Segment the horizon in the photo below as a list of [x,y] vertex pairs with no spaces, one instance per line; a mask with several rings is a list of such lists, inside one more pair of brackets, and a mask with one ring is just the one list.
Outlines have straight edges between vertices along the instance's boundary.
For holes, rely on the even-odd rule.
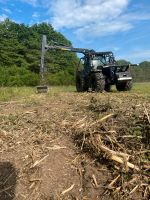
[[30,26],[36,23],[40,23],[45,22],[50,24],[55,28],[53,29],[64,35],[67,39],[71,41],[74,47],[93,49],[97,51],[112,51],[117,59],[123,59],[135,63],[140,63],[144,61],[150,61],[149,33],[150,31],[150,2],[147,0],[139,1],[141,0],[105,0],[107,1],[99,0],[93,0],[92,2],[89,0],[62,0],[52,1],[44,0],[45,1],[37,0],[15,0],[12,4],[10,0],[0,0],[0,9],[1,13],[0,18],[0,22],[4,21],[7,18],[17,23],[23,23]]

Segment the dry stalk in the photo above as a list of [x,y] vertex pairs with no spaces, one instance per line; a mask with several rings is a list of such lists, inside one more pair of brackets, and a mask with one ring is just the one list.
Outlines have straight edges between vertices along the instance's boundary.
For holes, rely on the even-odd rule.
[[70,191],[74,188],[75,184],[72,184],[72,185],[61,193],[61,195],[65,195],[64,194],[69,192]]
[[40,160],[38,160],[29,168],[33,168],[38,165],[43,161],[49,156],[49,154],[45,156]]
[[113,193],[114,196],[115,194],[120,192],[121,188],[121,186],[120,186],[118,187],[117,187]]
[[127,183],[129,184],[133,184],[136,180],[137,182],[138,177],[137,176],[133,178]]
[[150,165],[143,165],[143,168],[149,170],[150,170]]
[[136,185],[130,192],[130,196],[132,194],[138,189],[139,185]]
[[66,149],[68,147],[64,146],[55,145],[52,147],[45,147],[50,150],[55,150]]
[[13,187],[13,185],[10,186],[5,188],[1,190],[0,189],[0,193],[5,192]]
[[81,150],[82,152],[83,148],[85,141],[85,132],[83,135],[83,139],[81,147]]
[[[110,158],[115,161],[121,164],[124,164],[124,162],[123,158],[120,157],[115,155],[111,155],[111,157]],[[138,171],[140,171],[139,167],[138,167],[135,165],[129,162],[126,163],[126,164],[129,168],[134,169]]]
[[119,174],[115,179],[114,178],[108,186],[109,189],[112,189],[113,185],[116,183],[120,176]]
[[104,145],[103,144],[101,139],[99,135],[97,141],[98,139],[99,143],[98,147],[109,156],[110,159],[115,161],[121,164],[125,164],[126,168],[128,167],[132,169],[134,169],[138,171],[140,170],[139,167],[127,161],[127,160],[129,156],[130,155],[120,152],[116,152],[112,150],[111,150],[107,147]]
[[15,172],[13,171],[5,180],[3,183],[3,185],[5,185]]
[[92,177],[96,188],[100,187],[99,186],[96,179],[95,175],[93,173]]
[[150,118],[146,107],[145,104],[143,104],[145,113],[147,117],[147,119],[150,125]]
[[91,124],[90,123],[90,127],[94,126],[96,124],[100,123],[113,116],[114,116],[114,113],[110,113],[112,114],[109,114],[96,121]]

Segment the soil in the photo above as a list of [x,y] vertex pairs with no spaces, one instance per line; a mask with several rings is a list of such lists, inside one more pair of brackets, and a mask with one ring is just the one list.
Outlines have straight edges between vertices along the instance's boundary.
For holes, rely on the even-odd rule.
[[[149,102],[141,97],[136,98],[130,107],[126,106],[134,96],[130,95],[128,101],[124,101],[124,97],[117,95],[113,96],[104,94],[94,94],[60,93],[50,97],[46,94],[35,97],[34,101],[16,101],[0,103],[0,200],[82,200],[121,199],[118,194],[113,196],[107,185],[113,180],[114,176],[113,171],[109,169],[113,162],[107,163],[105,159],[98,159],[90,148],[86,150],[86,142],[84,145],[82,139],[79,143],[80,134],[78,135],[76,128],[80,122],[86,120],[87,124],[91,120],[95,121],[100,112],[102,114],[110,110],[110,107],[114,106],[114,111],[119,105],[123,107],[121,112],[127,115],[132,106],[137,106],[144,101],[149,107]],[[137,191],[133,195],[126,197],[125,195],[122,199],[132,199],[140,200],[148,198],[142,196],[143,192]],[[115,122],[112,127],[115,128]]]

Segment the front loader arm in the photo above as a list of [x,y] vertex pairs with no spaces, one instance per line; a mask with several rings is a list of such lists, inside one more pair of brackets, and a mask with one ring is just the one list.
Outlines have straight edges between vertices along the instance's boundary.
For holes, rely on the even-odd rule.
[[73,52],[77,53],[81,53],[85,55],[89,55],[95,52],[94,50],[91,50],[83,48],[76,48],[69,46],[68,46],[61,44],[56,43],[56,42],[51,45],[48,45],[47,40],[47,39],[46,35],[43,35],[42,40],[41,58],[41,62],[40,69],[41,76],[43,79],[44,73],[44,60],[46,51],[50,50],[63,51]]

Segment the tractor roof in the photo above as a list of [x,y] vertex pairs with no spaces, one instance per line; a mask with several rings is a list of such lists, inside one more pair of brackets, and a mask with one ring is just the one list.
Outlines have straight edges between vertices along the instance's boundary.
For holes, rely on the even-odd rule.
[[105,52],[94,52],[94,55],[106,56],[113,55],[113,52],[109,51]]

